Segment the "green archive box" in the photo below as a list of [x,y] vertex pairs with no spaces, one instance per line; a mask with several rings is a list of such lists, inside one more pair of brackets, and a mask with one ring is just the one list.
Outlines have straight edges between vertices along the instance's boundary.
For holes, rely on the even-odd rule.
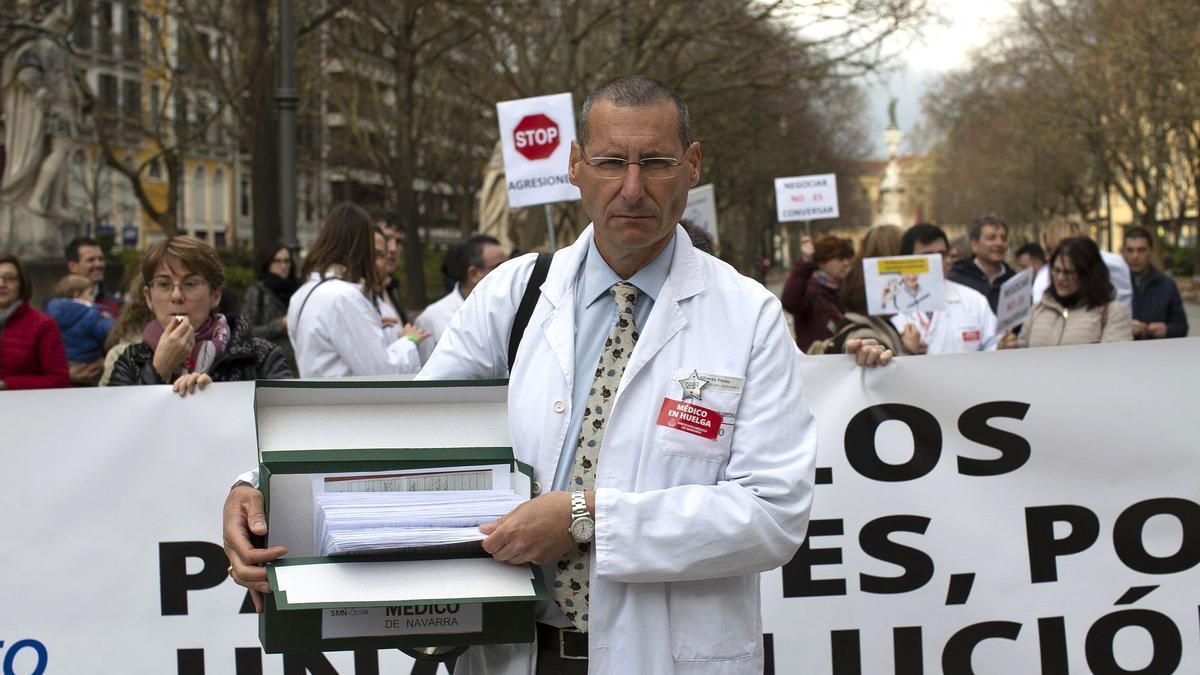
[[[261,488],[265,497],[269,531],[267,546],[286,545],[289,554],[267,568],[270,593],[260,619],[260,638],[265,652],[316,652],[361,649],[437,647],[534,641],[534,602],[549,598],[537,566],[511,566],[493,560],[475,543],[372,555],[318,557],[314,518],[314,493],[329,476],[437,471],[429,480],[431,485],[463,476],[474,481],[483,475],[510,482],[506,487],[529,499],[533,468],[515,461],[507,419],[507,384],[504,380],[422,382],[392,381],[259,381],[256,386],[255,409]],[[503,467],[494,474],[475,470],[483,466]]]

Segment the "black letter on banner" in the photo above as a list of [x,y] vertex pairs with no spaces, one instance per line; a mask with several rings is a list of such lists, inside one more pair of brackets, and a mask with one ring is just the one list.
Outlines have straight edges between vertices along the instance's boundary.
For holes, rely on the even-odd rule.
[[814,536],[843,535],[843,521],[839,519],[810,521],[806,538],[792,559],[782,568],[784,598],[795,597],[838,596],[846,594],[846,584],[844,579],[827,579],[813,580],[812,575],[812,566],[818,565],[840,564],[842,560],[841,549],[836,547],[813,549],[810,543]]
[[1020,623],[1001,621],[975,623],[960,630],[948,640],[942,655],[942,675],[974,675],[971,660],[974,648],[982,641],[993,638],[1001,638],[1009,640],[1016,640],[1022,627]]
[[958,420],[958,429],[965,438],[1000,451],[1000,458],[992,460],[983,460],[961,457],[957,458],[959,474],[971,476],[994,476],[1015,471],[1025,464],[1031,456],[1031,446],[1022,436],[989,426],[987,422],[995,416],[1022,420],[1031,406],[1026,403],[1007,401],[982,403],[965,411]]
[[235,648],[235,669],[236,675],[262,675],[263,670],[262,665],[262,653],[261,648],[253,647]]
[[[845,452],[850,465],[862,476],[882,482],[901,482],[919,478],[929,473],[936,465],[940,457],[942,440],[941,430],[936,419],[923,409],[903,404],[879,404],[862,410],[852,418],[847,427],[844,439]],[[899,465],[888,464],[879,458],[875,442],[877,430],[885,421],[901,421],[908,426],[913,436],[914,448],[913,458]]]
[[860,635],[858,630],[836,630],[831,632],[831,639],[832,675],[862,675]]
[[1067,652],[1067,643],[1065,633],[1065,622],[1063,617],[1038,618],[1039,645],[1041,666],[1041,675],[1070,675]]
[[882,517],[869,522],[860,530],[859,543],[864,553],[876,559],[902,567],[905,571],[902,575],[894,577],[884,577],[860,574],[860,587],[863,592],[878,594],[895,594],[911,592],[922,587],[932,579],[934,572],[934,561],[920,550],[891,541],[887,535],[893,532],[909,532],[924,534],[930,522],[929,518],[912,515],[897,515]]
[[[1111,613],[1103,617],[1089,629],[1085,643],[1085,652],[1090,672],[1096,675],[1151,675],[1176,672],[1182,659],[1182,643],[1180,633],[1173,621],[1166,615],[1148,610],[1128,609]],[[1149,664],[1143,669],[1132,671],[1121,668],[1113,653],[1113,640],[1118,631],[1127,627],[1141,627],[1150,635],[1153,645],[1153,655]]]
[[204,675],[205,671],[204,656],[204,650],[201,648],[177,649],[177,671],[178,675]]
[[[377,650],[354,651],[354,675],[379,675],[380,671],[379,667],[378,652]],[[453,662],[446,665],[452,674]]]
[[[228,560],[221,546],[209,542],[194,541],[190,542],[163,542],[159,543],[160,602],[162,616],[183,615],[188,614],[187,595],[189,591],[215,587],[226,580]],[[199,573],[192,575],[187,574],[187,558],[198,558],[204,563]]]
[[319,653],[297,654],[284,653],[283,657],[284,675],[339,675],[336,670],[324,655]]
[[919,625],[909,627],[893,627],[894,657],[894,675],[923,675],[923,658],[922,629]]
[[[1113,539],[1116,552],[1120,560],[1132,570],[1148,574],[1173,574],[1187,570],[1200,563],[1200,505],[1187,500],[1175,498],[1161,498],[1142,501],[1131,506],[1120,514],[1114,525]],[[1182,541],[1179,550],[1173,555],[1161,558],[1152,556],[1146,551],[1143,540],[1143,532],[1146,522],[1155,515],[1169,515],[1178,519],[1182,527]]]
[[[1090,547],[1098,538],[1100,525],[1097,516],[1087,508],[1075,505],[1056,505],[1058,506],[1028,507],[1025,511],[1031,582],[1036,583],[1057,581],[1056,560],[1057,556],[1079,553]],[[1054,539],[1054,522],[1068,522],[1071,526],[1071,533],[1063,539]]]

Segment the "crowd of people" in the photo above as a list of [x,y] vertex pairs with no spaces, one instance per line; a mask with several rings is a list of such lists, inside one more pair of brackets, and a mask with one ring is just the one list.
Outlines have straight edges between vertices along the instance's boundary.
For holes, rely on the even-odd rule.
[[[795,338],[800,349],[809,354],[840,352],[848,338],[872,337],[899,355],[940,354],[1003,349],[1181,337],[1188,335],[1187,319],[1179,289],[1170,277],[1152,265],[1154,237],[1144,227],[1127,228],[1121,254],[1101,250],[1078,223],[1058,219],[1042,230],[1042,243],[1030,243],[1018,249],[1010,265],[1007,223],[993,212],[976,217],[964,238],[951,242],[942,228],[924,222],[904,230],[895,226],[871,227],[854,256],[851,241],[832,235],[802,241],[800,257],[795,261],[781,293],[784,308],[793,315]],[[945,308],[934,311],[898,311],[889,315],[868,315],[862,262],[866,258],[939,254],[943,264]],[[1028,267],[1032,276],[1032,308],[1026,321],[1015,329],[998,332],[996,313],[1003,285]]]
[[509,257],[496,238],[479,234],[452,248],[445,269],[448,293],[411,321],[402,304],[394,273],[397,268],[400,228],[385,215],[372,216],[358,206],[343,203],[330,212],[302,263],[282,242],[261,247],[256,258],[256,281],[238,302],[231,301],[221,260],[209,244],[188,236],[173,236],[150,245],[131,271],[120,298],[104,288],[105,258],[97,241],[78,237],[66,247],[66,272],[40,310],[32,305],[32,286],[19,258],[0,252],[0,389],[169,384],[184,397],[216,381],[413,374],[420,370],[454,313],[481,279]]

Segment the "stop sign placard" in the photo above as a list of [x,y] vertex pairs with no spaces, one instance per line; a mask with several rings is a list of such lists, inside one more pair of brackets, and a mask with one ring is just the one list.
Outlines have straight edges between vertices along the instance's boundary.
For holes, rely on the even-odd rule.
[[560,138],[560,131],[558,125],[549,117],[540,113],[524,116],[514,128],[513,135],[515,149],[528,160],[539,160],[549,158],[559,146]]

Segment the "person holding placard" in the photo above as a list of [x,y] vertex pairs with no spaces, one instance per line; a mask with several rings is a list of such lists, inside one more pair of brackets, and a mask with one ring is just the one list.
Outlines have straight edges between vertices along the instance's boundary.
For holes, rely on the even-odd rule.
[[[931,312],[906,312],[895,315],[891,320],[896,329],[903,333],[913,329],[919,335],[919,342],[913,351],[930,354],[955,353],[996,349],[996,318],[983,295],[968,287],[947,279],[945,283],[945,309]],[[906,230],[901,241],[901,255],[941,254],[943,263],[943,273],[948,272],[950,265],[948,240],[942,228],[923,222]]]
[[[556,601],[538,604],[537,643],[473,647],[456,663],[456,675],[483,673],[513,675],[670,673],[758,674],[765,668],[757,575],[789,561],[805,537],[813,489],[816,432],[800,375],[799,356],[775,296],[725,263],[696,251],[678,222],[701,169],[700,144],[691,140],[684,100],[660,82],[628,75],[603,84],[584,101],[568,171],[592,223],[570,247],[556,252],[543,284],[528,285],[536,253],[504,263],[481,282],[457,312],[420,379],[485,379],[509,376],[509,422],[518,459],[534,466],[535,498],[485,527],[484,551],[509,564],[542,563]],[[226,499],[226,546],[235,579],[255,590],[263,589],[265,574],[253,566],[282,552],[252,548],[250,534],[264,534],[261,493],[241,484]],[[509,372],[508,348],[515,315],[528,291],[535,302]],[[891,356],[876,344],[850,346],[860,363],[886,362]]]
[[1035,305],[1019,337],[1009,332],[1000,341],[999,348],[1050,346],[1133,340],[1131,318],[1123,302],[1116,299],[1114,289],[1108,277],[1108,270],[1094,241],[1085,237],[1074,237],[1061,240],[1051,255],[1049,263],[1053,281],[1052,285]]
[[814,341],[825,339],[833,335],[846,310],[838,292],[850,269],[854,257],[853,246],[849,240],[826,234],[811,243],[811,262],[800,258],[794,264],[781,296],[783,307],[794,315],[794,328],[798,347],[806,353]]

